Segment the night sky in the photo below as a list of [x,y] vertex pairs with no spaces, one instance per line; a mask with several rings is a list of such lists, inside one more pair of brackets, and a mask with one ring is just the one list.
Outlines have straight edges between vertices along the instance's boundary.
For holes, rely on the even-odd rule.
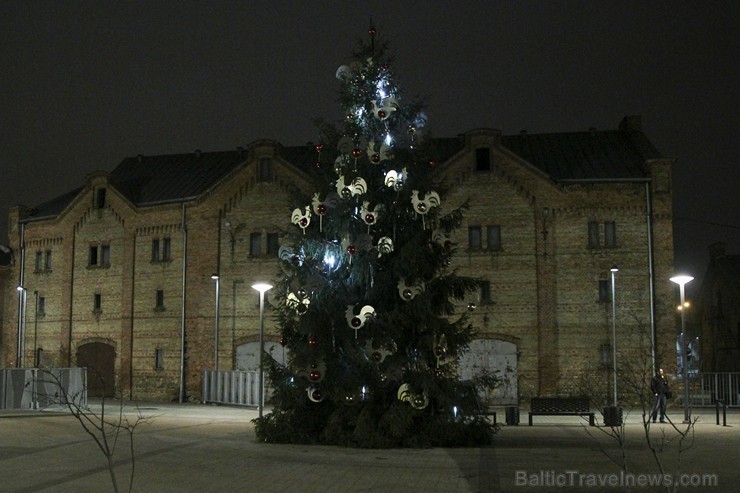
[[7,207],[20,204],[34,206],[83,184],[87,175],[96,170],[110,171],[127,156],[229,150],[266,137],[294,146],[318,139],[313,117],[338,118],[336,69],[347,60],[358,39],[365,38],[371,21],[395,53],[394,69],[408,97],[425,96],[433,136],[448,137],[477,127],[494,127],[510,135],[526,129],[529,133],[615,129],[625,114],[641,114],[645,133],[663,155],[678,158],[674,171],[676,267],[700,279],[706,268],[709,243],[725,240],[729,254],[740,254],[740,108],[740,1],[592,1],[339,1],[71,2],[6,0],[0,6],[0,244],[7,240]]

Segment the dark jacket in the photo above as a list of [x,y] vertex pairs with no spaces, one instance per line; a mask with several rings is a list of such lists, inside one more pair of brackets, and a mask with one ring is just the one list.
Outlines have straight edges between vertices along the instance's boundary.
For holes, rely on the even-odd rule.
[[669,392],[668,380],[664,376],[657,375],[653,377],[651,384],[651,389],[654,394],[667,395]]

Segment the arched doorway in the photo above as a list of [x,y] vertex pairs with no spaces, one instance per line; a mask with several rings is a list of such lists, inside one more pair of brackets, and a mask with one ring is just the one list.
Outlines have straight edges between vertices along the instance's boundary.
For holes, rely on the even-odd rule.
[[459,358],[458,371],[459,378],[464,381],[469,380],[480,374],[484,370],[493,373],[500,379],[500,383],[493,391],[482,396],[489,404],[497,406],[518,404],[517,375],[517,354],[516,345],[510,342],[494,339],[474,339],[469,346],[469,350]]
[[79,346],[77,353],[77,366],[87,368],[87,393],[88,397],[113,397],[115,389],[114,373],[115,357],[115,351],[112,345],[100,342],[91,342]]

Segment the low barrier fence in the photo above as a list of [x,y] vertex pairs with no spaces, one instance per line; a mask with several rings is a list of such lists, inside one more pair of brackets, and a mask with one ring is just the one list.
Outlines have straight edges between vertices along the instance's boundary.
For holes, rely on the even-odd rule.
[[[218,371],[206,369],[203,376],[202,402],[207,403],[214,403],[258,407],[259,399],[259,371]],[[265,394],[269,393],[271,389],[265,388]],[[263,377],[263,383],[267,380]],[[265,398],[263,394],[263,405]]]
[[0,370],[0,409],[40,409],[57,405],[66,405],[71,402],[80,407],[87,407],[87,385],[86,368],[6,368]]

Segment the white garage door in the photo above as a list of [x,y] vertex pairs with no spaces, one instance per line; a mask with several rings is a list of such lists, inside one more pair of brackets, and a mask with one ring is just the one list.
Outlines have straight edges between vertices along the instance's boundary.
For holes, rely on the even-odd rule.
[[499,385],[492,391],[481,396],[491,405],[518,405],[517,378],[517,355],[516,346],[510,342],[493,339],[476,339],[471,342],[468,351],[460,358],[458,368],[460,380],[469,380],[485,370],[496,375],[500,380]]
[[[242,344],[237,347],[237,359],[236,357],[237,370],[250,371],[258,371],[259,367],[259,341]],[[285,364],[288,354],[288,350],[277,342],[269,341],[265,341],[264,344],[265,351],[270,354],[278,363]]]

